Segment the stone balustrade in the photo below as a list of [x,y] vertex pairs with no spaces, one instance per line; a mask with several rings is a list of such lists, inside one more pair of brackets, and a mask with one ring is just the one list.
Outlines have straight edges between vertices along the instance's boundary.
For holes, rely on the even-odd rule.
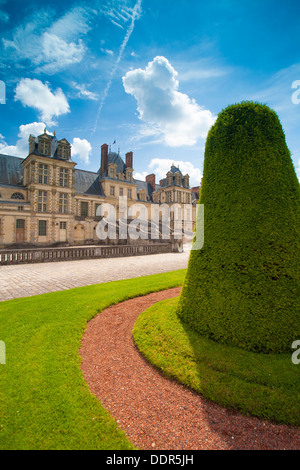
[[31,263],[66,261],[85,259],[92,259],[117,257],[134,256],[152,254],[165,253],[174,251],[178,251],[174,245],[170,243],[154,243],[156,244],[138,245],[87,246],[57,247],[51,248],[9,249],[4,249],[0,250],[0,265],[7,265]]

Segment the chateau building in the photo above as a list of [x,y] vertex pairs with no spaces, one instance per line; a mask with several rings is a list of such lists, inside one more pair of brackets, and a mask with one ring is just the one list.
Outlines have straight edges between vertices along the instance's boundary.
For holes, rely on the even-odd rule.
[[[65,139],[57,140],[56,135],[49,135],[45,129],[44,133],[36,137],[29,135],[29,154],[25,159],[6,155],[0,155],[0,247],[17,246],[42,246],[61,244],[79,245],[111,242],[98,240],[96,227],[100,220],[98,207],[106,202],[114,207],[117,217],[128,219],[119,203],[120,198],[125,199],[128,209],[137,203],[143,212],[143,216],[150,220],[153,209],[158,211],[162,204],[175,205],[177,213],[172,216],[179,219],[185,216],[190,222],[191,231],[196,217],[197,188],[190,188],[188,175],[183,175],[179,168],[172,166],[166,177],[157,184],[155,174],[147,175],[145,181],[136,180],[133,175],[133,152],[128,152],[125,156],[125,162],[117,152],[111,152],[107,144],[101,145],[101,159],[98,173],[77,169],[76,164],[71,157],[71,144]],[[111,241],[119,244],[119,239]]]

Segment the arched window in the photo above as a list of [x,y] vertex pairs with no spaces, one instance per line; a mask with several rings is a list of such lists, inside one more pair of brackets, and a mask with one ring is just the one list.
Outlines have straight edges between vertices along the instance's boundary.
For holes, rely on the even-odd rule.
[[13,193],[11,197],[11,199],[22,200],[24,200],[24,198],[23,194],[16,192],[17,193]]

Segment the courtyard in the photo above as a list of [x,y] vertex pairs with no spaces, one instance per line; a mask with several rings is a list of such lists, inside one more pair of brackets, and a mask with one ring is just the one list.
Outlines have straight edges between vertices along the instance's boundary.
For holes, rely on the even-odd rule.
[[120,258],[111,258],[92,260],[66,261],[62,262],[3,266],[0,267],[0,301],[37,295],[85,286],[124,279],[128,279],[182,269],[186,269],[190,250],[186,247],[183,253],[168,253]]

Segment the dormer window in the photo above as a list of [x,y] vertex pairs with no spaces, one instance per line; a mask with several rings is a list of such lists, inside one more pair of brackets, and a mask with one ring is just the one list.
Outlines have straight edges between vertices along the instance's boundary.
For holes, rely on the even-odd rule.
[[67,160],[71,159],[70,158],[70,147],[71,146],[67,145],[58,144],[57,151],[57,157]]
[[112,163],[108,165],[108,176],[113,179],[116,179],[116,169],[117,165]]
[[38,145],[38,153],[42,154],[43,155],[50,155],[51,153],[51,145],[50,141],[43,138],[39,138]]
[[180,186],[181,184],[181,179],[180,174],[181,173],[177,172],[175,174],[175,185]]

